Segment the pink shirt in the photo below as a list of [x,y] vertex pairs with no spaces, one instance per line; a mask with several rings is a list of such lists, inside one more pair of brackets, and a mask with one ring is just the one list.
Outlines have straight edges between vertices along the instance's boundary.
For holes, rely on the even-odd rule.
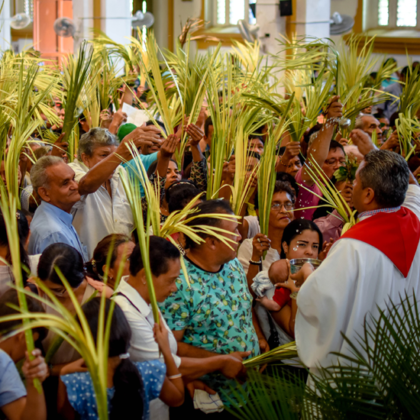
[[340,238],[341,234],[344,224],[344,222],[335,209],[332,213],[324,217],[319,218],[313,221],[318,226],[321,231],[323,235],[323,240],[328,242],[333,238],[334,242]]
[[[315,195],[312,192],[322,197],[322,193],[318,186],[315,184],[309,187],[303,182],[302,177],[302,172],[303,168],[301,168],[295,177],[296,181],[299,185],[299,192],[296,200],[294,213],[295,219],[303,219],[312,220],[313,215],[316,209],[316,208],[305,210],[300,211],[296,211],[297,209],[317,206],[320,199]],[[303,185],[311,191],[308,191],[300,185]]]

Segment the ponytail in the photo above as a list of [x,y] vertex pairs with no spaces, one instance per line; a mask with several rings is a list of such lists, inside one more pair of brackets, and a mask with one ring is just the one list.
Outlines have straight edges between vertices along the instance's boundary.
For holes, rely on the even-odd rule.
[[115,392],[111,402],[112,408],[110,414],[110,420],[115,420],[122,419],[126,420],[143,418],[144,402],[143,400],[145,397],[143,381],[137,368],[134,363],[128,359],[122,359],[115,371],[113,378]]

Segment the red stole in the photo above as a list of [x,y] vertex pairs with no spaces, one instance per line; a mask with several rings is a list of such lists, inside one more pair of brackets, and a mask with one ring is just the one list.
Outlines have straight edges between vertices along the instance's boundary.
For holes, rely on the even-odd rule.
[[402,207],[399,211],[391,213],[378,213],[358,223],[346,232],[340,239],[345,238],[355,239],[366,243],[374,247],[386,255],[403,275],[406,279],[410,269],[419,244],[420,236],[420,222],[417,216],[409,209]]

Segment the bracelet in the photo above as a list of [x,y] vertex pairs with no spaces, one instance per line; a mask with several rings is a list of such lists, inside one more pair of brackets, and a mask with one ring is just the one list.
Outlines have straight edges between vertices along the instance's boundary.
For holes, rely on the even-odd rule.
[[173,376],[168,376],[168,379],[172,380],[177,379],[182,377],[182,376],[181,372],[180,374],[172,375]]
[[295,299],[296,301],[298,294],[298,292],[295,292],[291,293],[289,297],[292,299]]
[[261,258],[258,262],[251,260],[249,260],[249,263],[253,265],[258,265],[258,266],[262,265],[262,263]]

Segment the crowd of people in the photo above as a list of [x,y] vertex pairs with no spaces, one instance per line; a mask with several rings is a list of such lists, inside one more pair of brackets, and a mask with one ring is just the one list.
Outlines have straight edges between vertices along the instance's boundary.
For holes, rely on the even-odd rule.
[[[236,219],[220,218],[220,214],[233,215],[231,203],[235,178],[235,153],[224,163],[220,198],[205,198],[210,174],[211,145],[215,134],[209,103],[203,105],[195,124],[178,124],[174,134],[166,133],[164,124],[151,120],[138,127],[130,123],[120,107],[103,126],[91,128],[87,120],[79,120],[80,138],[75,158],[68,159],[68,144],[61,135],[52,145],[33,138],[25,147],[32,150],[34,159],[27,159],[28,151],[22,149],[19,169],[21,209],[16,214],[22,275],[27,295],[28,312],[60,315],[55,308],[57,301],[76,317],[84,312],[93,337],[99,337],[101,294],[106,296],[105,315],[115,302],[110,330],[107,375],[108,410],[111,418],[176,419],[190,415],[196,418],[235,418],[222,406],[229,407],[237,380],[246,388],[245,360],[296,340],[299,359],[312,372],[335,363],[338,358],[330,353],[351,351],[341,332],[355,343],[367,313],[376,314],[390,299],[414,292],[420,296],[420,189],[416,179],[420,172],[420,147],[416,147],[408,162],[401,154],[395,122],[398,117],[398,102],[394,99],[362,110],[348,138],[343,137],[339,123],[344,111],[339,97],[331,93],[326,108],[298,142],[292,141],[286,130],[279,140],[267,233],[262,233],[257,184],[253,179],[246,186],[251,190]],[[0,222],[0,417],[11,419],[99,418],[94,386],[86,362],[66,339],[57,345],[58,332],[41,327],[32,330],[36,349],[29,355],[20,319],[12,319],[19,305],[12,267],[10,233],[2,213]],[[197,230],[199,241],[181,232],[168,239],[146,233],[150,250],[145,263],[133,208],[123,182],[128,179],[139,188],[144,222],[156,210],[146,198],[143,176],[158,193],[161,224],[195,200],[194,216],[186,225]],[[266,123],[247,139],[247,178],[257,178],[271,123]],[[343,230],[346,221],[323,195],[321,181],[329,182],[360,221],[349,230]],[[409,75],[405,69],[385,90],[398,96]],[[183,135],[189,138],[181,164],[175,157]],[[321,168],[326,179],[313,179],[314,166]],[[158,301],[160,323],[156,323],[152,303]],[[150,269],[154,290],[152,294],[147,279]],[[17,366],[23,360],[20,369],[26,381],[23,385]],[[133,145],[140,153],[136,156],[129,150]],[[219,236],[211,234],[207,228],[218,230]],[[42,382],[43,392],[37,390],[37,381]],[[137,173],[139,163],[144,169],[144,174]],[[63,111],[53,105],[58,116]],[[412,140],[413,148],[418,140],[415,135]]]

